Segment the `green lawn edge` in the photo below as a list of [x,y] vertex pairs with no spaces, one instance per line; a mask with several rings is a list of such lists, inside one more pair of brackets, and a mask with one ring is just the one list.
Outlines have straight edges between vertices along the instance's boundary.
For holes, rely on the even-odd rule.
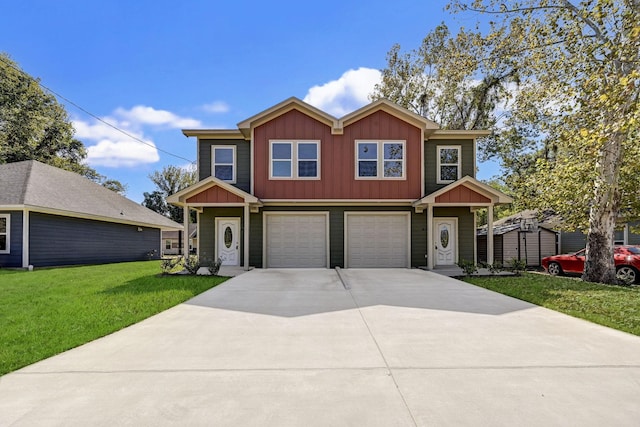
[[463,279],[465,282],[506,295],[598,324],[640,336],[640,287],[627,287],[583,282],[579,279],[567,277],[553,277],[545,274],[533,273],[524,273],[521,277],[503,276],[467,277]]
[[24,271],[0,269],[0,376],[120,330],[183,302],[223,282],[229,278],[216,276],[161,275],[160,261],[137,262],[47,269]]

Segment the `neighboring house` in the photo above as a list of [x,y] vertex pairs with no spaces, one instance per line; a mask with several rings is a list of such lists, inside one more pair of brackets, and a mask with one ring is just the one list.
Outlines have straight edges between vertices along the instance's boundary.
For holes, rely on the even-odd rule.
[[198,211],[198,254],[205,263],[220,257],[224,264],[260,267],[435,267],[451,265],[461,259],[476,260],[475,209],[488,208],[490,221],[494,205],[512,202],[509,197],[475,179],[476,163],[476,138],[487,135],[486,131],[441,130],[437,124],[385,100],[379,100],[339,119],[295,98],[290,98],[238,124],[238,129],[214,129],[182,130],[186,136],[197,137],[199,182],[169,197],[168,202],[185,208],[185,224],[189,221],[189,210]]
[[[162,231],[162,255],[182,255],[184,246],[182,243],[184,238],[182,229],[181,231]],[[195,249],[197,245],[197,224],[189,224],[189,252],[192,253]]]
[[[494,236],[502,235],[506,232],[514,232],[508,227],[525,222],[535,221],[541,228],[542,237],[540,250],[542,254],[551,252],[550,231],[557,235],[555,247],[556,252],[550,255],[572,253],[585,248],[587,232],[582,230],[570,231],[563,230],[563,220],[551,210],[540,211],[536,210],[525,210],[509,217],[494,222]],[[639,220],[621,225],[616,228],[614,235],[614,245],[640,245],[640,235],[637,231],[640,227]],[[522,244],[508,243],[518,240],[513,235],[505,237],[511,251],[506,255],[502,255],[502,248],[504,244],[499,241],[504,238],[496,237],[494,248],[494,258],[498,260],[502,259],[506,262],[518,251],[514,248],[520,248],[518,259],[524,259],[524,248]],[[486,226],[478,228],[478,237],[479,259],[484,261],[486,252],[484,241],[486,234]],[[529,261],[534,262],[529,253]],[[531,267],[540,264],[530,263]],[[534,254],[537,249],[533,248]]]
[[[558,233],[552,229],[556,226],[556,217],[552,215],[540,215],[534,210],[526,210],[494,222],[493,230],[494,240],[494,262],[506,265],[513,259],[524,260],[529,267],[540,266],[542,258],[558,254]],[[478,228],[477,233],[478,262],[487,262],[487,226]]]
[[159,258],[161,251],[161,230],[180,230],[182,226],[128,199],[77,174],[35,161],[24,161],[0,165],[0,267],[56,266],[61,265],[105,263]]
[[[569,253],[576,252],[586,247],[586,242],[587,232],[578,230],[579,231],[560,231],[560,253]],[[617,227],[614,233],[614,245],[640,245],[640,234],[634,231],[640,229],[640,222],[634,221],[635,222],[630,222]]]

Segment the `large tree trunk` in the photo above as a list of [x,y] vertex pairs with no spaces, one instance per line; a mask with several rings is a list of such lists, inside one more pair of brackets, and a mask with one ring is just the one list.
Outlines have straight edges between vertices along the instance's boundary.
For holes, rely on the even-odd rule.
[[622,150],[622,145],[625,135],[618,132],[605,142],[599,153],[600,157],[597,163],[598,176],[595,181],[594,198],[590,209],[589,228],[587,239],[585,268],[582,277],[583,281],[614,284],[616,280],[613,253],[613,241],[620,200],[618,181]]

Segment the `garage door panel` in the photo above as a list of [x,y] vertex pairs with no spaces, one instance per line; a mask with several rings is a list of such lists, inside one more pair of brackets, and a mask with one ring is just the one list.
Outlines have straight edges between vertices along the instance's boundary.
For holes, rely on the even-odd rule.
[[267,214],[266,219],[266,267],[271,268],[318,268],[327,267],[327,214]]
[[409,221],[409,216],[405,214],[347,214],[347,266],[351,268],[401,268],[408,267]]

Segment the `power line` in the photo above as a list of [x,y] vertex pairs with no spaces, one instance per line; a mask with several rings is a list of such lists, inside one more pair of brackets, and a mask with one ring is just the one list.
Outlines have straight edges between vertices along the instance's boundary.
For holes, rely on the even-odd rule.
[[13,69],[17,71],[40,86],[43,89],[49,92],[58,98],[59,98],[102,123],[132,139],[135,141],[153,148],[161,152],[193,164],[195,161],[186,158],[167,151],[147,142],[108,122],[87,110],[81,106],[62,95],[54,91],[21,69],[15,66],[0,54],[0,60]]

